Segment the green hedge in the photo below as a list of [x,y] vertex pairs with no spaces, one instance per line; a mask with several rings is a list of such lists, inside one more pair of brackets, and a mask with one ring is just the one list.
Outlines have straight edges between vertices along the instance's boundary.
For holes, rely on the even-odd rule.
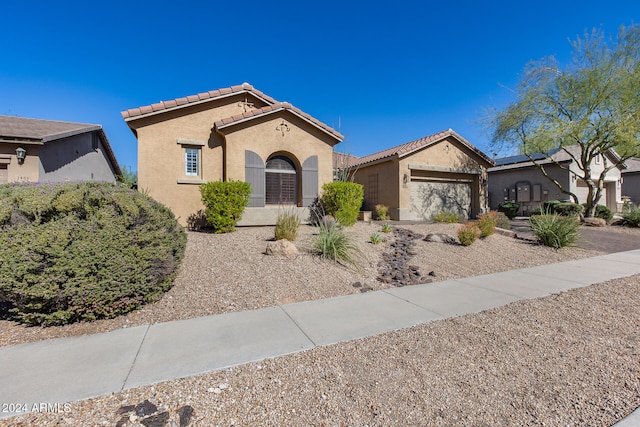
[[327,210],[328,214],[333,216],[339,223],[345,226],[350,226],[356,223],[363,200],[364,196],[364,190],[361,184],[350,182],[331,182],[323,185],[323,194],[321,199]]
[[[599,204],[597,204],[595,210],[594,217],[603,219],[607,221],[609,221],[613,218],[614,214],[607,206]],[[580,206],[582,206],[582,212],[586,212],[587,205],[588,204],[584,203]]]
[[13,184],[0,186],[0,221],[2,228],[0,235],[0,299],[13,302],[15,319],[26,324],[46,326],[114,317],[134,310],[143,304],[158,300],[172,285],[174,275],[182,259],[186,243],[186,235],[169,209],[123,184],[93,183],[68,183],[64,184]]
[[498,205],[497,211],[504,213],[511,221],[516,217],[518,213],[520,208],[520,204],[516,202],[506,201]]
[[209,182],[200,186],[202,201],[205,207],[205,216],[208,223],[212,226],[215,233],[224,233],[234,231],[237,221],[240,220],[245,209],[249,202],[249,197],[251,193],[251,188],[249,183],[240,181],[218,181],[214,182]]
[[542,212],[544,214],[552,214],[554,213],[559,215],[571,217],[575,217],[579,216],[584,213],[584,209],[581,205],[571,202],[566,202],[555,200],[544,202]]

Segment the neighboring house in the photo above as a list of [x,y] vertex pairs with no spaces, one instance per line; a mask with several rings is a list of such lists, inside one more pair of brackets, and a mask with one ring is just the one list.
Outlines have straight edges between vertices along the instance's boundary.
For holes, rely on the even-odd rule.
[[[473,218],[487,209],[487,168],[494,165],[493,161],[456,132],[450,129],[448,130],[357,159],[346,157],[354,174],[354,181],[364,185],[364,197],[363,210],[375,211],[375,204],[383,204],[389,207],[389,216],[395,220],[430,220],[433,215],[443,211],[452,211],[465,218]],[[336,164],[344,163],[345,156],[338,153]]]
[[633,158],[626,161],[627,169],[622,171],[622,196],[629,197],[631,201],[637,205],[640,205],[640,158]]
[[[515,201],[521,204],[520,214],[527,215],[532,211],[540,207],[544,202],[552,200],[571,200],[569,195],[561,192],[539,169],[525,154],[497,159],[496,166],[489,169],[489,196],[491,209],[496,209],[501,202],[508,201]],[[576,194],[580,203],[585,203],[588,192],[587,184],[576,177],[570,170],[580,173],[577,164],[569,154],[563,150],[555,149],[548,153],[549,158],[542,154],[533,155],[536,162],[543,165],[548,175],[559,182],[563,188]],[[615,168],[607,173],[601,197],[598,204],[605,205],[614,212],[618,211],[621,200],[621,168]],[[591,166],[593,177],[598,178],[606,163],[615,162],[620,159],[614,151],[610,150],[605,155],[597,157]],[[579,155],[579,146],[569,147],[574,156]]]
[[85,180],[115,182],[121,171],[101,125],[54,121],[8,116],[0,116],[0,184],[11,182],[57,182]]
[[273,225],[282,206],[308,207],[319,194],[322,185],[333,180],[332,154],[334,145],[342,141],[343,135],[288,103],[279,102],[245,83],[241,85],[211,91],[124,111],[122,116],[138,140],[138,187],[171,209],[183,225],[201,222],[203,206],[198,185],[208,182],[236,180],[250,182],[252,190],[249,207],[245,211],[239,225]]

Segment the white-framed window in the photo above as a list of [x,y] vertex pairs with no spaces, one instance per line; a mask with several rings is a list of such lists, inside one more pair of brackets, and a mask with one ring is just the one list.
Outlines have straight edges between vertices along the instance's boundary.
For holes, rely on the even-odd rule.
[[184,161],[185,169],[185,176],[200,176],[201,152],[201,148],[188,147],[184,147],[185,163]]

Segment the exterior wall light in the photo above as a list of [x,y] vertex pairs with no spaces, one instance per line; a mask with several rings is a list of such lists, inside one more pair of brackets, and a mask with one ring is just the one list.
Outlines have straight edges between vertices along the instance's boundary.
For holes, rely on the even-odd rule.
[[26,151],[24,148],[20,147],[19,146],[16,150],[16,156],[19,164],[22,165],[25,159],[26,155]]

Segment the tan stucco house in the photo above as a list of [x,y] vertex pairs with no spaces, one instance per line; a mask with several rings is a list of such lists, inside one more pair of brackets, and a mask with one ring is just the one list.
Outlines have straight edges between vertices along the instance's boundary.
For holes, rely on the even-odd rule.
[[8,116],[0,116],[0,184],[11,182],[40,182],[95,181],[115,182],[117,177],[122,173],[105,133],[100,125],[46,120]]
[[256,89],[248,83],[206,92],[124,111],[122,116],[138,140],[138,188],[149,192],[150,196],[169,207],[184,226],[200,217],[203,207],[198,185],[208,182],[236,180],[250,182],[252,189],[249,206],[238,225],[274,225],[279,209],[283,206],[296,206],[303,210],[318,196],[322,185],[333,180],[332,150],[344,138],[340,133],[286,102],[280,102]]
[[[375,204],[384,204],[390,208],[389,214],[392,220],[430,220],[434,214],[444,211],[452,211],[465,218],[475,218],[478,214],[487,211],[487,168],[494,165],[493,161],[464,138],[454,131],[450,129],[445,131],[359,158],[347,157],[348,163],[354,173],[354,181],[364,185],[364,210],[375,211]],[[345,156],[337,154],[336,161],[338,165],[345,162]]]
[[[544,202],[552,200],[570,200],[570,196],[560,191],[557,186],[544,176],[537,166],[525,155],[518,155],[496,159],[496,166],[489,169],[489,196],[491,209],[496,209],[501,202],[508,201],[517,201],[520,205],[520,214],[527,215],[532,211],[540,208]],[[560,149],[551,150],[547,155],[539,154],[533,154],[536,163],[543,165],[548,175],[559,182],[563,188],[576,194],[580,203],[585,203],[588,192],[588,185],[576,177],[575,173],[582,173],[578,168],[578,164],[574,161],[574,157],[579,157],[579,146],[567,147],[568,152]],[[619,211],[621,200],[621,173],[624,168],[614,168],[606,174],[601,198],[598,203],[606,206],[614,212]],[[597,179],[607,163],[616,162],[620,159],[613,150],[609,150],[605,154],[597,156],[591,165],[592,176]]]

